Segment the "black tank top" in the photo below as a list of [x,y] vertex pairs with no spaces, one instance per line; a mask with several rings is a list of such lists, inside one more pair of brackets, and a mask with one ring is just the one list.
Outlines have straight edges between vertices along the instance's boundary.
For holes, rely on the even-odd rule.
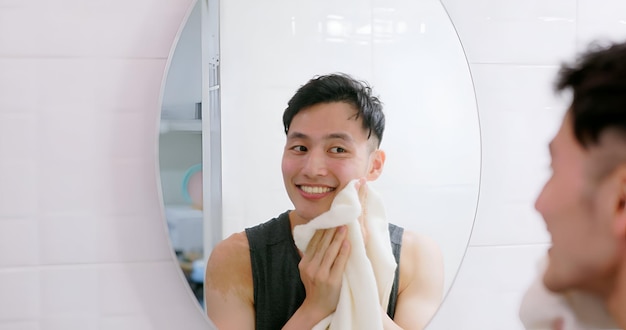
[[[282,328],[301,305],[305,298],[305,289],[300,277],[298,266],[301,259],[292,237],[291,228],[287,211],[276,218],[251,228],[245,230],[249,242],[254,292],[254,300],[256,323],[256,330],[274,330]],[[389,223],[389,230],[393,254],[398,266],[400,257],[403,228]],[[398,292],[399,266],[396,270],[388,307],[387,314],[393,319],[395,312]]]

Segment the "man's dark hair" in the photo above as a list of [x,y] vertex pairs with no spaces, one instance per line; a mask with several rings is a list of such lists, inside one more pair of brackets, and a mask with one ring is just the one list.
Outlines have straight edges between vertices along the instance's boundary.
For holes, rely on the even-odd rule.
[[377,139],[377,145],[380,146],[385,125],[385,117],[382,110],[382,104],[378,98],[372,95],[372,89],[366,82],[357,80],[346,74],[340,73],[328,74],[330,75],[317,76],[310,80],[304,85],[299,88],[293,97],[289,100],[288,105],[283,115],[283,122],[285,133],[288,132],[291,122],[295,115],[305,108],[322,103],[343,102],[354,106],[357,112],[353,119],[362,118],[363,128],[368,131],[368,140],[373,133]]
[[556,85],[557,92],[566,89],[573,90],[573,98],[570,110],[574,134],[580,144],[585,148],[598,144],[600,135],[608,129],[615,129],[626,137],[626,43],[613,43],[607,46],[601,46],[594,44],[571,65],[562,65]]

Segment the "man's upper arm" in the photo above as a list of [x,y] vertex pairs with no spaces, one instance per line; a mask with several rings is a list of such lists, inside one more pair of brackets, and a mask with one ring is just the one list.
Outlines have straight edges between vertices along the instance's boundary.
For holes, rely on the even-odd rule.
[[218,329],[255,329],[255,319],[253,297],[253,287],[250,261],[249,246],[244,232],[232,236],[218,244],[213,250],[207,264],[205,278],[205,299],[207,315]]
[[400,262],[400,288],[394,321],[398,325],[405,329],[423,329],[431,319],[437,310],[443,298],[443,259],[440,249],[436,243],[427,237],[418,235],[409,231],[404,231]]

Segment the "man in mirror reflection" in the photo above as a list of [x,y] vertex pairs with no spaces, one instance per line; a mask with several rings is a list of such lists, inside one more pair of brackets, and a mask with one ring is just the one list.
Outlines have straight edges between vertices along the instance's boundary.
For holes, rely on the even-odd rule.
[[552,174],[534,205],[544,218],[552,242],[542,274],[526,293],[520,311],[522,321],[528,329],[546,328],[557,329],[626,329],[626,43],[593,46],[576,61],[562,67],[557,83],[557,90],[572,90],[572,100],[559,129],[549,146]]
[[[206,307],[208,316],[219,329],[310,329],[336,310],[344,269],[352,248],[344,226],[316,231],[305,252],[301,253],[295,246],[292,232],[296,225],[305,224],[330,209],[335,196],[352,180],[359,179],[359,197],[367,196],[367,181],[376,180],[382,173],[385,161],[385,152],[379,148],[385,126],[382,104],[367,83],[343,74],[331,74],[313,78],[300,88],[288,103],[283,118],[286,140],[282,160],[282,171],[285,188],[294,208],[264,223],[232,235],[218,244],[212,252],[207,264],[205,284]],[[380,308],[385,329],[423,329],[440,305],[443,293],[443,263],[440,249],[431,239],[391,224],[389,232],[395,260],[398,264],[387,311]]]

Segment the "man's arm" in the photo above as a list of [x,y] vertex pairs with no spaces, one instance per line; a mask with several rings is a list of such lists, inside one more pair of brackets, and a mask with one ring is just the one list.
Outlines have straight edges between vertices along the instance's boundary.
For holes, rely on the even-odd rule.
[[394,321],[385,316],[385,329],[394,329],[394,325],[387,322],[391,322],[403,329],[424,329],[436,312],[443,298],[443,258],[439,247],[434,241],[427,237],[405,230],[403,236],[400,260],[400,275],[399,292]]
[[[205,279],[205,296],[207,315],[220,330],[237,329],[255,329],[255,316],[252,277],[249,246],[245,233],[238,233],[219,243],[214,249],[207,264]],[[299,265],[301,276],[306,292],[306,297],[303,303],[287,323],[283,329],[309,329],[335,310],[339,296],[342,277],[350,251],[350,245],[346,238],[348,229],[344,226],[336,228],[320,230],[313,236]]]
[[255,329],[255,315],[253,297],[253,287],[251,267],[249,245],[246,235],[242,232],[233,235],[218,244],[213,250],[207,264],[205,276],[205,298],[207,315],[219,330],[230,329]]

